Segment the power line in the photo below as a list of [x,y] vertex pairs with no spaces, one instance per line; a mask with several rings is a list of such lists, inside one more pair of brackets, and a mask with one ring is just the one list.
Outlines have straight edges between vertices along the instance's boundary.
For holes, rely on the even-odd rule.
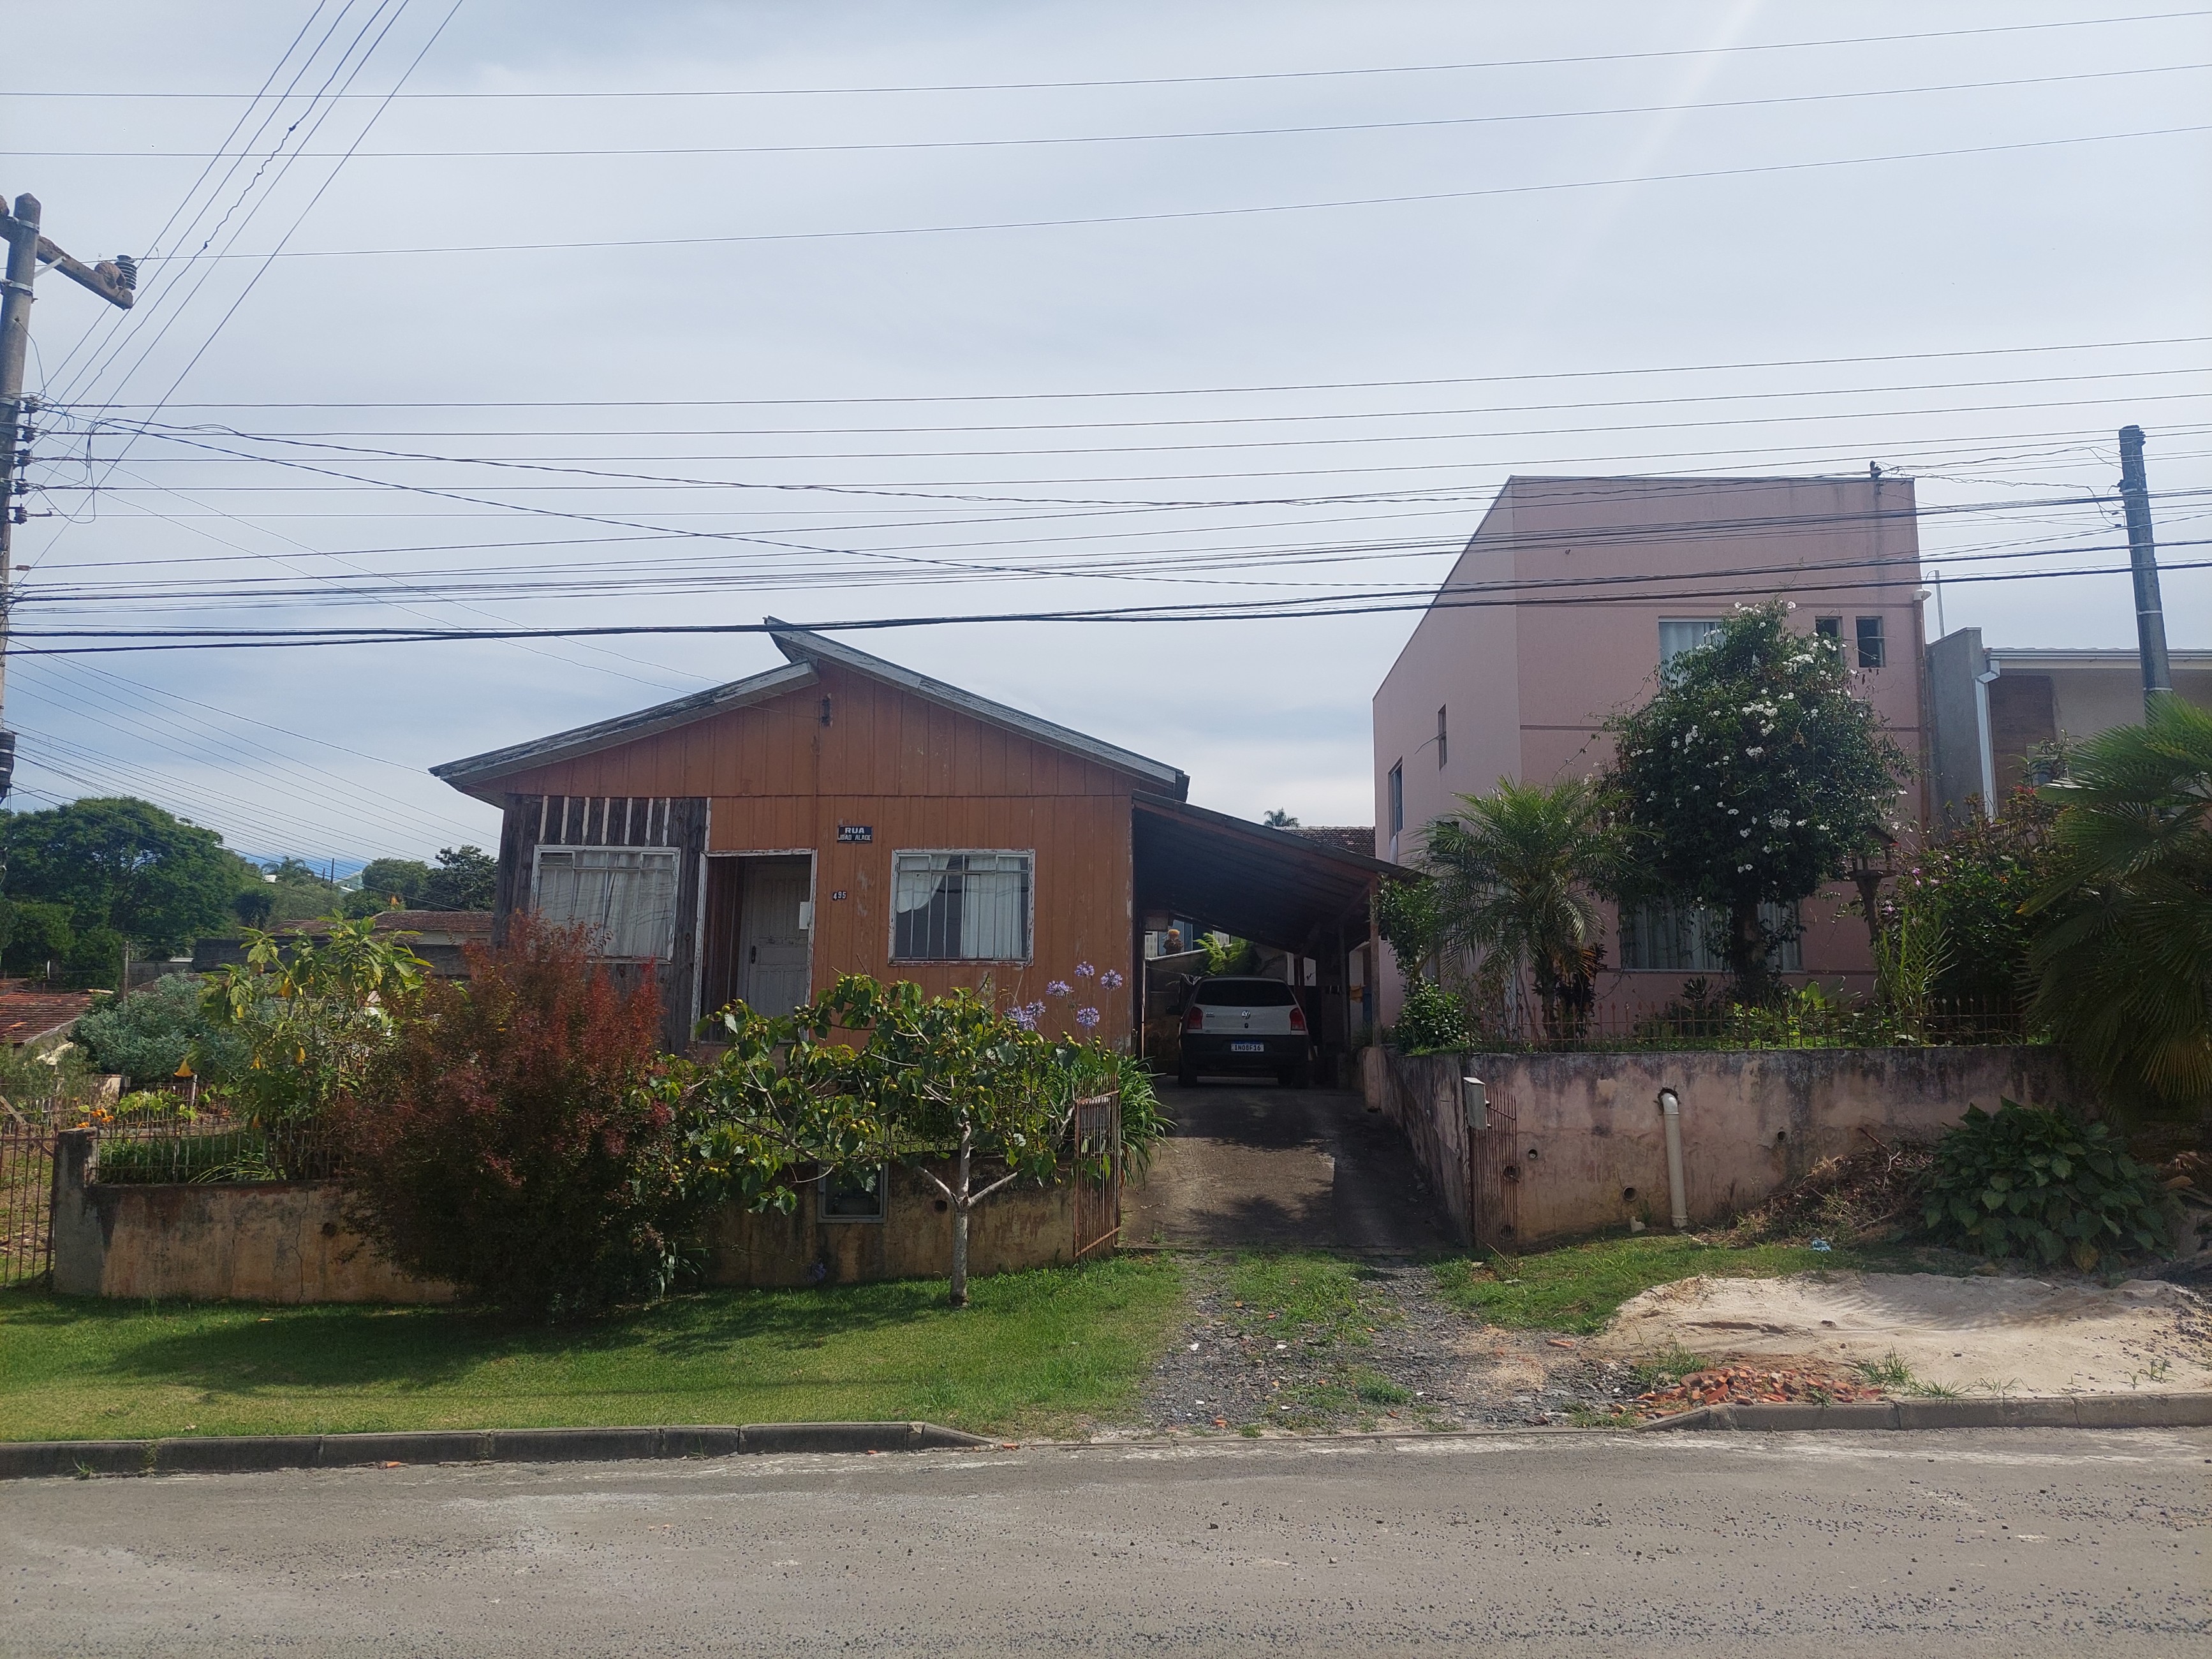
[[[2105,18],[2076,19],[1931,31],[1528,58],[1496,58],[1441,64],[1352,66],[1328,69],[1187,76],[939,84],[701,89],[580,89],[562,91],[520,89],[427,92],[404,94],[410,101],[496,100],[564,99],[653,99],[876,95],[992,91],[1026,91],[1239,83],[1534,68],[1820,49],[2116,27],[2203,18],[2212,12],[2193,9]],[[9,97],[227,100],[241,94],[222,93],[33,90],[0,93]]]
[[[1369,390],[1681,374],[2154,348],[2212,343],[2212,335],[2201,335],[1832,356],[1406,379],[1075,391],[754,398],[619,400],[597,398],[560,400],[269,402],[174,402],[166,406],[177,409],[325,410],[741,407],[960,403],[1274,394],[1323,391]],[[125,410],[153,406],[102,400],[100,410]]]
[[[504,630],[307,628],[290,629],[25,629],[25,638],[134,641],[131,643],[30,647],[25,655],[61,655],[161,650],[222,650],[408,643],[441,643],[535,638],[747,635],[802,629],[823,634],[988,623],[1208,622],[1326,618],[1422,610],[1513,605],[1644,605],[1727,598],[1706,587],[1630,596],[1469,597],[1462,592],[1422,591],[1421,596],[1166,605],[951,616],[914,616],[801,623],[623,623]],[[1970,574],[1945,582],[2019,581],[2129,574],[2124,565],[2062,570]],[[1922,576],[1916,562],[1909,575],[1856,582],[1822,582],[1808,592],[1828,593],[1917,586]],[[2166,564],[2170,571],[2212,568],[2209,559]],[[1723,580],[1721,575],[1683,573],[1679,580]]]
[[2212,131],[2212,122],[2160,128],[1891,154],[1525,185],[1486,186],[1461,190],[1150,212],[932,225],[536,242],[289,250],[280,247],[267,253],[184,256],[187,259],[383,258],[471,253],[567,252],[638,248],[744,245],[1160,223],[1397,205],[1412,205],[1651,184],[1687,182],[1964,157],[2190,135]]
[[[1463,128],[1542,121],[1735,110],[1996,89],[2019,88],[2202,71],[2212,63],[2148,65],[2056,75],[1674,104],[1639,105],[1376,121],[1127,133],[1022,136],[1014,137],[726,146],[580,147],[520,149],[428,149],[349,152],[356,160],[642,159],[979,150],[1063,146],[1083,146]],[[0,150],[0,154],[43,159],[162,160],[229,160],[221,150]],[[338,152],[302,151],[305,159],[329,159]]]

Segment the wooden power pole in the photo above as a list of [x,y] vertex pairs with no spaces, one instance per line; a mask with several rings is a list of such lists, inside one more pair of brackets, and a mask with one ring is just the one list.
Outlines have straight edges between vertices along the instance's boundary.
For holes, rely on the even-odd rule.
[[[0,422],[4,422],[4,443],[0,443],[0,720],[4,720],[6,653],[13,594],[12,531],[27,517],[22,500],[28,489],[20,475],[29,459],[34,433],[30,418],[33,409],[22,396],[33,281],[40,264],[46,264],[121,308],[130,308],[135,299],[136,266],[126,255],[88,268],[40,234],[40,203],[27,194],[16,198],[11,213],[0,210],[0,233],[6,243],[5,277],[0,283]],[[4,801],[13,783],[15,735],[0,725],[0,801]]]

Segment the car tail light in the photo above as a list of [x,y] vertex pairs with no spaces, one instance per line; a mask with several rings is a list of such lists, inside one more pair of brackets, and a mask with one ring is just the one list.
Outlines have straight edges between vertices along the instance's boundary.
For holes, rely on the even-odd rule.
[[1204,1012],[1202,1007],[1194,1005],[1188,1011],[1184,1022],[1183,1030],[1191,1032],[1201,1032],[1204,1029]]
[[1292,1032],[1304,1033],[1307,1029],[1307,1022],[1302,1009],[1294,1006],[1290,1012],[1290,1024]]

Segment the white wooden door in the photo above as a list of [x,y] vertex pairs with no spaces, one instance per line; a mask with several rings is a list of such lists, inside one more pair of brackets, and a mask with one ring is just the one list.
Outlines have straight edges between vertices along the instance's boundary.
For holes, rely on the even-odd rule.
[[810,936],[800,926],[802,906],[808,897],[811,869],[805,860],[747,859],[744,866],[738,933],[738,994],[756,1012],[769,1018],[788,1013],[808,998]]

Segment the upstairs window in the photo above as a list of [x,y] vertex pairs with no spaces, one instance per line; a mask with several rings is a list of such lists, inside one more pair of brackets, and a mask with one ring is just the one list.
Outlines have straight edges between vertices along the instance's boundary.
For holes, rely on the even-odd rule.
[[1856,617],[1856,637],[1857,665],[1861,670],[1885,667],[1886,655],[1883,618],[1878,615]]
[[1394,764],[1388,775],[1388,813],[1389,834],[1395,837],[1402,830],[1404,823],[1404,793],[1402,762]]
[[894,853],[894,904],[893,958],[903,961],[1025,961],[1030,957],[1033,854],[1028,852],[904,851]]
[[1437,713],[1435,744],[1437,766],[1440,770],[1445,767],[1448,750],[1447,723],[1446,708],[1440,707]]
[[1663,671],[1678,656],[1701,645],[1723,627],[1719,618],[1662,618],[1659,622],[1660,664]]
[[1842,618],[1838,616],[1821,616],[1815,618],[1814,630],[1815,636],[1833,642],[1840,650],[1842,641],[1841,629]]

